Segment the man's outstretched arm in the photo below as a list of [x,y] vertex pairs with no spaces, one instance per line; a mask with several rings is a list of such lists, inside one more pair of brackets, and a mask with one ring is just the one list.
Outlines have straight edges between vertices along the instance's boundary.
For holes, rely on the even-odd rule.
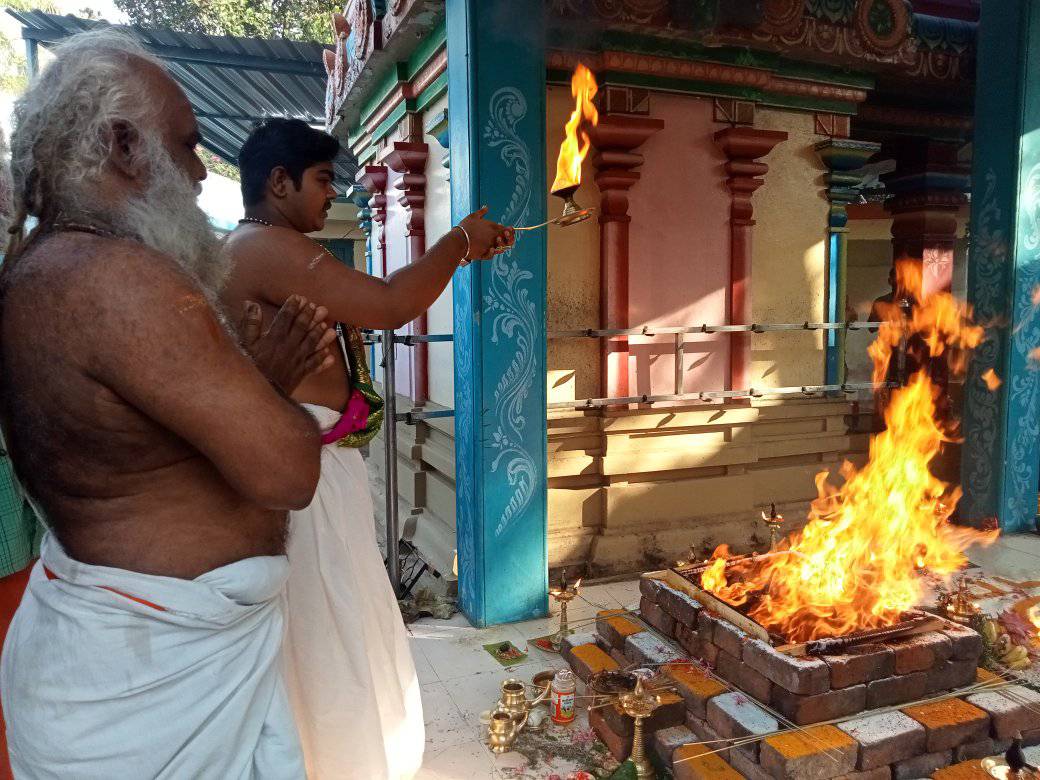
[[485,259],[513,245],[513,231],[483,218],[485,208],[464,220],[439,240],[418,260],[391,274],[385,279],[374,277],[345,266],[306,236],[287,229],[271,231],[272,246],[250,260],[253,285],[262,291],[267,303],[279,306],[293,294],[299,294],[326,307],[332,320],[350,325],[375,329],[397,328],[415,319],[432,305],[447,286],[455,270],[469,259]]

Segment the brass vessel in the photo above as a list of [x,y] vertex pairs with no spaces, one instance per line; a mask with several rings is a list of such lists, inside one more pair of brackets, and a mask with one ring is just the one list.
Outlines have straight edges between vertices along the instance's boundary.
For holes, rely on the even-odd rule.
[[521,727],[514,719],[511,713],[504,710],[495,710],[491,716],[488,732],[488,743],[491,750],[495,753],[504,753],[510,751],[519,733]]

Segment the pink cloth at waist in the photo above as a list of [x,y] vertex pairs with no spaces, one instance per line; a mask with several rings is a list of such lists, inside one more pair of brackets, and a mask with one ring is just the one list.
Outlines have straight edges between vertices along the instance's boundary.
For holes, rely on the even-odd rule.
[[362,430],[367,426],[370,409],[366,400],[359,390],[355,389],[349,399],[345,410],[333,427],[322,435],[321,441],[323,445],[334,443],[352,433]]

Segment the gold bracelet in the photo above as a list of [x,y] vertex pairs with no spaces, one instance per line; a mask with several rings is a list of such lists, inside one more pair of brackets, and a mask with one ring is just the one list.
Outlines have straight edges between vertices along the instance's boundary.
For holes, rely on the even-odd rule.
[[459,267],[463,267],[469,264],[471,261],[468,256],[471,248],[471,242],[467,231],[460,225],[456,225],[451,229],[459,229],[463,234],[466,240],[466,249],[459,263]]

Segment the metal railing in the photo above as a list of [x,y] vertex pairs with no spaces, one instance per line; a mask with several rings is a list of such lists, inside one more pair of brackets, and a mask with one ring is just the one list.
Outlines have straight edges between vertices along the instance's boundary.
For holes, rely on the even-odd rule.
[[[649,405],[670,402],[731,400],[791,396],[811,397],[829,393],[856,393],[877,388],[871,383],[851,383],[734,390],[682,392],[684,381],[682,374],[685,336],[694,334],[733,333],[761,334],[770,332],[860,330],[878,329],[879,322],[809,322],[800,323],[759,323],[747,325],[706,324],[683,326],[645,326],[623,329],[591,329],[556,331],[548,333],[548,340],[611,338],[623,336],[640,337],[673,335],[676,361],[675,392],[671,394],[579,399],[547,403],[547,409],[590,409],[633,404]],[[397,425],[414,425],[424,420],[453,417],[454,409],[430,410],[414,408],[401,412],[397,406],[395,349],[383,349],[382,371],[384,402],[384,442],[387,567],[394,592],[401,596],[400,519],[397,497]],[[365,331],[364,338],[365,345],[390,344],[411,347],[424,343],[448,343],[453,341],[452,334],[418,335],[396,335],[391,329],[379,332]],[[891,382],[884,387],[897,386]]]

